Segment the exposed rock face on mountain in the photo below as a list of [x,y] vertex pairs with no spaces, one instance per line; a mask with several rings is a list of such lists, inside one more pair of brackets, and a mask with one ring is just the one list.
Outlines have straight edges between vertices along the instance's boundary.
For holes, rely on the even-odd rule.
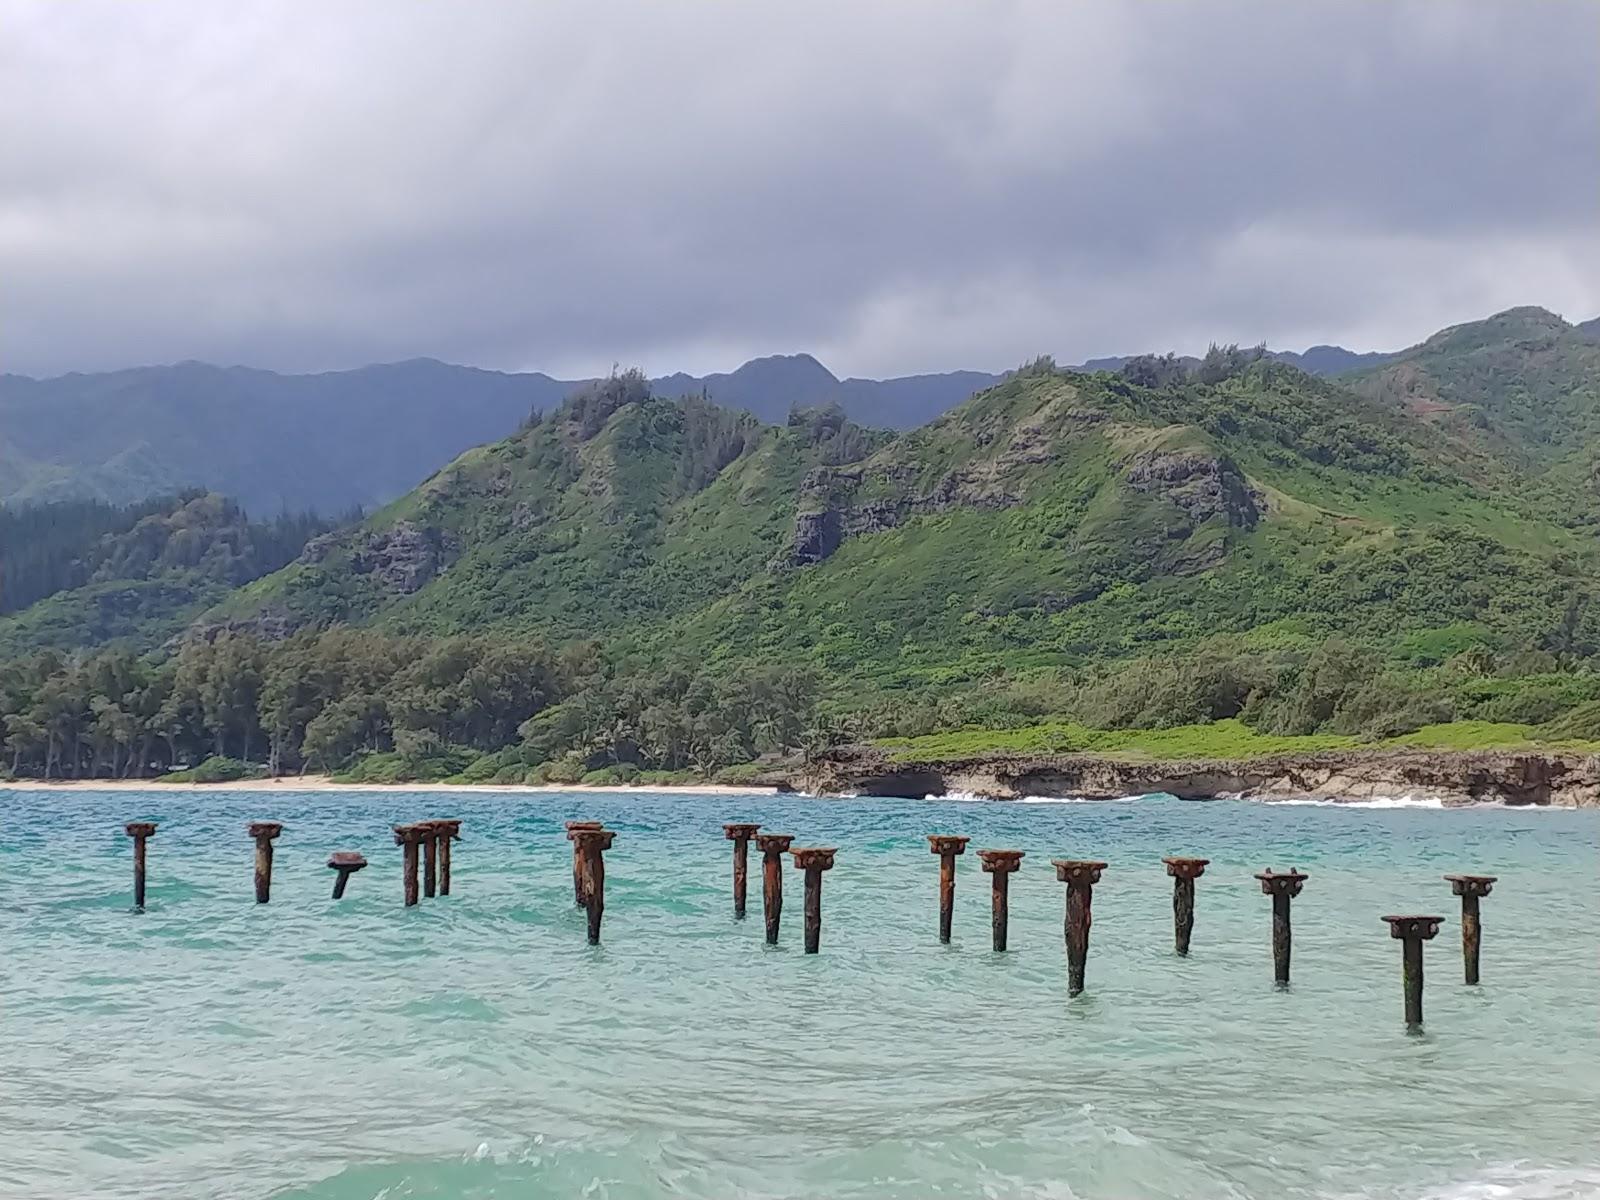
[[387,587],[402,594],[413,594],[436,577],[445,564],[450,547],[449,541],[439,530],[420,527],[403,519],[386,530],[361,532],[352,539],[346,535],[333,534],[313,539],[301,554],[301,562],[321,564],[342,553],[346,558],[353,574],[370,576]]
[[813,793],[920,797],[958,792],[1005,800],[1029,795],[1105,799],[1164,792],[1186,800],[1238,795],[1253,799],[1358,801],[1385,798],[1437,799],[1450,806],[1483,803],[1577,807],[1600,806],[1600,756],[1576,753],[1357,751],[1210,761],[1133,761],[1090,755],[1036,755],[1002,754],[947,760],[899,759],[875,747],[843,747],[810,766],[804,787]]
[[1260,516],[1260,495],[1227,457],[1193,450],[1151,450],[1136,456],[1129,465],[1127,476],[1130,485],[1137,491],[1165,495],[1197,524],[1219,516],[1232,527],[1249,529],[1255,526]]

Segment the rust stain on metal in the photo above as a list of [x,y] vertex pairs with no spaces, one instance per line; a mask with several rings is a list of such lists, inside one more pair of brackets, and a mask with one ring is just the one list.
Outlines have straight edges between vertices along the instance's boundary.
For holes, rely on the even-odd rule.
[[1175,950],[1178,955],[1187,956],[1189,952],[1194,916],[1195,880],[1202,876],[1210,860],[1191,857],[1167,857],[1162,860],[1168,875],[1174,879],[1173,899]]
[[755,841],[763,856],[763,900],[766,943],[773,946],[778,943],[782,906],[782,855],[788,851],[794,835],[776,834],[756,834]]
[[283,826],[280,822],[260,821],[248,824],[248,835],[255,841],[254,872],[255,901],[261,905],[270,901],[271,876],[273,859],[273,840],[281,834]]
[[795,848],[790,851],[796,868],[804,872],[804,951],[808,954],[819,953],[820,944],[822,873],[833,868],[837,848]]
[[733,898],[735,919],[742,920],[746,916],[748,843],[758,833],[760,826],[754,823],[730,823],[723,825],[724,837],[733,843]]
[[1058,880],[1067,884],[1064,931],[1069,967],[1069,996],[1080,995],[1085,986],[1086,964],[1092,916],[1092,889],[1109,863],[1093,860],[1052,860]]
[[1422,944],[1437,935],[1444,920],[1442,916],[1424,915],[1390,915],[1380,918],[1389,925],[1391,937],[1403,943],[1402,974],[1405,1019],[1408,1029],[1419,1029],[1423,1022],[1423,990],[1424,982]]
[[1007,951],[1008,939],[1008,893],[1009,875],[1018,870],[1025,851],[1013,849],[984,849],[977,852],[983,872],[992,875],[992,945],[995,952]]
[[337,900],[343,897],[350,875],[366,867],[368,862],[361,853],[350,851],[338,851],[331,855],[327,865],[337,873],[333,889],[332,898]]
[[407,908],[418,904],[418,870],[419,848],[424,838],[429,832],[423,823],[413,823],[393,826],[394,842],[403,849],[403,883],[404,903]]
[[963,854],[970,838],[965,836],[945,835],[927,835],[931,853],[940,858],[939,890],[939,939],[942,944],[948,944],[951,938],[956,870],[955,858]]
[[460,830],[463,823],[461,819],[437,819],[432,822],[437,831],[438,853],[438,893],[441,897],[450,895],[451,887],[451,871],[452,841],[461,840]]
[[1280,986],[1289,985],[1292,950],[1292,933],[1290,909],[1292,899],[1298,895],[1309,876],[1292,868],[1287,872],[1274,872],[1270,868],[1254,876],[1261,884],[1263,894],[1270,896],[1273,902],[1273,918],[1272,937],[1275,983]]
[[568,820],[565,825],[568,840],[573,842],[573,868],[575,907],[586,908],[586,900],[582,856],[574,835],[578,831],[591,831],[603,829],[603,822],[584,820]]
[[134,906],[137,911],[144,911],[146,896],[146,841],[155,835],[157,828],[157,822],[127,822],[124,827],[126,836],[133,840],[134,858]]
[[610,848],[616,836],[615,830],[577,828],[568,833],[574,842],[575,852],[580,856],[587,921],[587,936],[589,945],[599,945],[604,905],[605,870],[603,852]]
[[1452,893],[1461,898],[1462,940],[1465,984],[1476,985],[1480,982],[1479,966],[1481,941],[1480,899],[1489,895],[1498,878],[1492,876],[1456,874],[1443,876],[1452,886]]

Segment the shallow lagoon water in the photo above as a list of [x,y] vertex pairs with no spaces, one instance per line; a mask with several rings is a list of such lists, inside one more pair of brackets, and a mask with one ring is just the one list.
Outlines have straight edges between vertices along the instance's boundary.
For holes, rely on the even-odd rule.
[[[1600,812],[1279,806],[1232,801],[1017,804],[634,794],[0,792],[0,1194],[19,1197],[291,1197],[301,1200],[524,1197],[1007,1198],[1495,1197],[1534,1200],[1600,1195],[1600,891]],[[724,821],[747,820],[841,851],[824,884],[822,954],[800,954],[799,873],[789,869],[783,945],[763,945],[757,855],[750,920],[732,921]],[[937,944],[936,863],[923,837],[933,831],[1029,852],[1012,883],[1010,953],[990,953],[988,883],[971,851],[959,864],[954,944]],[[404,911],[390,823],[430,816],[464,817],[451,896]],[[1085,996],[1066,999],[1060,886],[1050,856],[1103,858]],[[585,946],[562,821],[599,817],[620,833],[608,859],[604,946]],[[1379,916],[1430,910],[1448,921],[1427,952],[1426,1033],[1408,1036],[1402,1025],[1398,951]],[[1311,873],[1295,909],[1294,986],[1271,985],[1270,906],[1251,874],[1271,864]],[[1461,985],[1457,902],[1439,876],[1463,870],[1502,877],[1484,908],[1484,986]],[[1182,852],[1214,860],[1199,885],[1193,956],[1172,955],[1170,888],[1159,859]],[[282,820],[270,906],[253,904],[248,819]],[[148,912],[130,912],[131,851],[121,823],[154,818]],[[335,905],[325,858],[332,849],[361,849],[372,862]]]

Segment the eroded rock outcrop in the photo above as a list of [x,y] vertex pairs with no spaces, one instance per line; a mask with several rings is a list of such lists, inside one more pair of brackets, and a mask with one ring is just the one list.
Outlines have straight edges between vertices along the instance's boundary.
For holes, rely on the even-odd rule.
[[1262,800],[1309,800],[1436,799],[1448,805],[1490,803],[1579,807],[1600,806],[1600,755],[1563,752],[1503,751],[1445,752],[1376,750],[1269,756],[1244,760],[1138,761],[1091,755],[1041,755],[999,754],[943,760],[901,759],[875,747],[842,747],[809,766],[805,790],[821,794],[856,794],[910,797],[962,793],[1003,800],[1031,796],[1107,799],[1164,792],[1188,800],[1237,795]]
[[1228,457],[1193,449],[1179,450],[1150,450],[1135,456],[1128,465],[1126,475],[1129,485],[1139,492],[1160,494],[1175,503],[1196,525],[1220,516],[1232,527],[1252,529],[1261,517],[1262,497]]
[[404,594],[415,592],[432,580],[446,565],[452,546],[450,539],[438,529],[401,520],[387,530],[325,535],[308,542],[300,557],[302,562],[315,564],[324,562],[341,551],[346,555],[351,570],[357,574],[371,576],[391,589]]

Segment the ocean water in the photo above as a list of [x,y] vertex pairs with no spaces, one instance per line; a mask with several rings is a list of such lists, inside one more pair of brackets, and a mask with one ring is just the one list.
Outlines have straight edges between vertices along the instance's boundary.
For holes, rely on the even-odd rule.
[[[306,1200],[525,1197],[1162,1198],[1381,1197],[1537,1200],[1600,1195],[1600,812],[1277,806],[1234,801],[1011,804],[751,796],[34,792],[0,791],[0,1188],[5,1197],[279,1197]],[[821,955],[800,953],[800,875],[789,869],[782,946],[763,945],[758,855],[752,854],[750,919],[732,920],[725,821],[750,820],[841,851],[824,884]],[[989,951],[989,885],[971,852],[959,862],[953,945],[937,944],[936,862],[923,837],[934,831],[1029,852],[1012,883],[1010,953]],[[452,896],[403,909],[394,821],[461,816]],[[1062,888],[1049,857],[1097,857],[1111,863],[1096,891],[1086,994],[1066,998]],[[608,857],[604,945],[586,946],[562,821],[599,818],[620,832]],[[1402,1025],[1399,950],[1379,916],[1431,910],[1448,921],[1427,951],[1426,1031],[1409,1035]],[[1269,904],[1251,874],[1270,865],[1311,874],[1295,909],[1294,983],[1272,987]],[[1501,877],[1484,906],[1483,986],[1462,986],[1457,902],[1439,876],[1464,871]],[[1172,954],[1170,891],[1161,856],[1205,855],[1191,958]],[[253,904],[248,819],[281,820],[271,905]],[[149,909],[130,912],[131,853],[123,821],[160,820],[149,853]],[[334,904],[325,860],[332,849],[361,849],[372,863]]]

